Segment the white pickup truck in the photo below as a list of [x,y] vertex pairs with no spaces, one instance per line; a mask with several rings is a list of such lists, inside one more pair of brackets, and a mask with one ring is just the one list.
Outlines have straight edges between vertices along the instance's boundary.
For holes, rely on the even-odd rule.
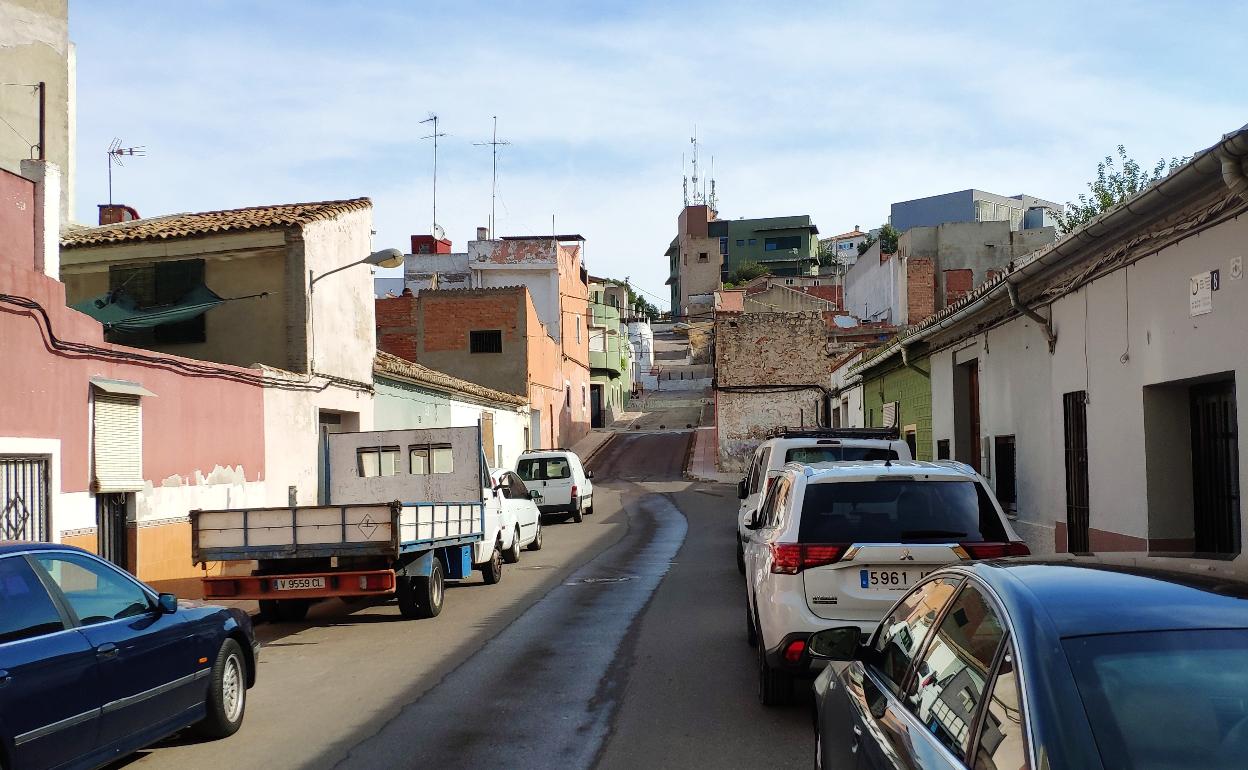
[[503,552],[515,546],[514,509],[507,508],[492,484],[476,427],[331,434],[329,472],[330,505],[191,511],[193,562],[254,562],[250,575],[226,574],[204,578],[205,597],[260,600],[262,612],[272,620],[301,620],[312,603],[330,597],[361,597],[397,594],[401,612],[408,617],[434,617],[442,610],[444,579],[465,579],[477,568],[487,583],[496,583],[502,578]]

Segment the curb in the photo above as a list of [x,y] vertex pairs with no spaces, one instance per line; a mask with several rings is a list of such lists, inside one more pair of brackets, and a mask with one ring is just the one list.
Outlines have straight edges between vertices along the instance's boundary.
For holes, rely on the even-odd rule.
[[616,437],[617,433],[614,431],[610,431],[610,435],[582,459],[582,465],[587,464],[602,451],[602,449],[612,442]]

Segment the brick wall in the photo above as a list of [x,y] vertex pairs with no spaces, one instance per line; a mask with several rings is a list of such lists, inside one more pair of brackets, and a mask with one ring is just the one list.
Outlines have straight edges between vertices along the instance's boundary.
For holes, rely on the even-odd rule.
[[460,291],[440,295],[436,292],[422,292],[421,324],[423,332],[421,351],[426,354],[453,351],[468,351],[470,330],[502,330],[504,356],[511,347],[522,347],[524,343],[523,333],[520,327],[520,303],[523,290],[491,292],[488,296],[461,295]]
[[409,361],[417,361],[419,332],[418,319],[418,297],[400,297],[377,299],[375,305],[378,349]]
[[973,269],[967,268],[946,270],[944,272],[945,295],[943,305],[948,306],[954,304],[972,291],[974,287]]
[[935,270],[933,260],[929,258],[910,257],[906,262],[907,276],[907,324],[917,324],[936,312],[936,293]]

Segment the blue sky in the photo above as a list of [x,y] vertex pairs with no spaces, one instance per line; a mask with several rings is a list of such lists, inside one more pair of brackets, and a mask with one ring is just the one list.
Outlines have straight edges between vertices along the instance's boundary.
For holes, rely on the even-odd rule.
[[498,233],[546,233],[554,214],[557,230],[583,233],[591,273],[624,278],[665,299],[666,250],[681,204],[681,159],[696,124],[705,162],[713,154],[722,218],[811,214],[824,235],[881,224],[891,202],[971,187],[1007,194],[1023,192],[1065,202],[1084,190],[1098,160],[1122,142],[1141,163],[1194,152],[1248,122],[1243,32],[1248,26],[1248,3],[1063,2],[985,9],[983,3],[390,2],[75,2],[71,3],[71,36],[77,45],[78,145],[77,216],[87,222],[107,196],[105,150],[114,136],[149,150],[114,173],[114,197],[145,215],[368,195],[375,201],[376,247],[407,247],[410,234],[429,232],[431,149],[422,120],[435,110],[447,135],[439,147],[438,220],[459,250],[487,221],[490,208],[490,152],[475,143],[489,138],[493,114],[510,145],[499,152]]

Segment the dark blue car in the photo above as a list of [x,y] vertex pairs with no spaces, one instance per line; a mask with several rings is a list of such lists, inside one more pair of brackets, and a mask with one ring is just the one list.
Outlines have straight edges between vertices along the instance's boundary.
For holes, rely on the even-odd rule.
[[860,640],[858,627],[833,628],[811,636],[811,654],[848,665],[831,664],[816,681],[817,768],[926,768],[986,770],[1032,768],[1177,768],[1228,769],[1248,767],[1248,578],[1234,563],[1204,559],[1115,554],[996,561],[954,566],[937,571],[897,602],[870,639]]
[[52,544],[0,542],[0,768],[7,770],[62,767],[97,767],[190,726],[206,737],[231,736],[242,723],[247,689],[254,684],[258,648],[248,616],[242,611],[220,607],[180,605],[172,594],[157,594],[124,571],[80,549]]

